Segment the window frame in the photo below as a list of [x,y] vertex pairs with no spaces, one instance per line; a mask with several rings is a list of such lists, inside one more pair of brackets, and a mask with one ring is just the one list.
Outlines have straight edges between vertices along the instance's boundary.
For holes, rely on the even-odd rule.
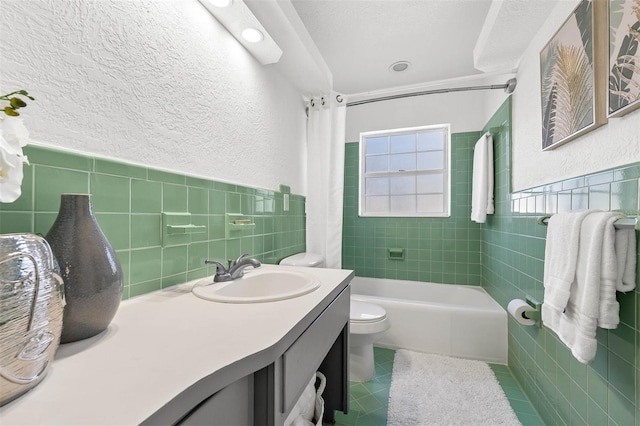
[[[361,132],[359,143],[359,178],[358,213],[359,217],[373,217],[388,218],[392,217],[439,218],[451,217],[451,134],[450,123],[441,124]],[[365,174],[366,158],[366,146],[365,142],[367,138],[384,136],[389,137],[410,134],[415,134],[431,130],[440,130],[445,133],[443,155],[445,156],[442,169],[426,170],[373,172]],[[399,212],[395,211],[379,212],[365,212],[366,202],[366,178],[379,176],[384,177],[416,176],[435,174],[436,171],[444,175],[443,190],[443,212]],[[410,195],[418,195],[417,189]],[[419,152],[416,145],[416,154]],[[392,195],[389,189],[389,197]]]

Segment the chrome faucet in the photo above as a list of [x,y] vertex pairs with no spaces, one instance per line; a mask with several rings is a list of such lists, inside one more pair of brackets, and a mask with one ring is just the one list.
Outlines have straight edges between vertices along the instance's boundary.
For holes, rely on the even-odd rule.
[[257,259],[249,258],[248,252],[241,255],[234,261],[230,259],[228,261],[228,267],[226,267],[220,262],[216,260],[205,260],[205,264],[212,264],[216,265],[216,273],[214,277],[214,282],[223,282],[237,279],[243,276],[245,268],[250,266],[257,268],[261,266],[261,264]]

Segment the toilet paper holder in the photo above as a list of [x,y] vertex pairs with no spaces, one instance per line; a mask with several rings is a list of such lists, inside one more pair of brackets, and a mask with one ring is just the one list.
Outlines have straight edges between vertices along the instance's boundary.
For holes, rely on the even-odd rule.
[[536,326],[540,328],[542,326],[541,315],[541,302],[530,296],[526,295],[525,299],[526,303],[532,307],[534,311],[528,311],[523,315],[527,318],[534,320],[536,322]]

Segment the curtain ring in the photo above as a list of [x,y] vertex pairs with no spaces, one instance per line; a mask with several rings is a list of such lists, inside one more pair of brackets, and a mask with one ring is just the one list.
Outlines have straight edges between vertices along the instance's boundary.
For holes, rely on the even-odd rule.
[[325,98],[323,97],[321,97],[321,104],[323,107],[326,103]]
[[311,107],[315,107],[315,100],[313,99],[311,99],[310,102]]
[[339,103],[342,103],[343,101],[343,99],[341,95],[337,95],[336,97],[336,101]]

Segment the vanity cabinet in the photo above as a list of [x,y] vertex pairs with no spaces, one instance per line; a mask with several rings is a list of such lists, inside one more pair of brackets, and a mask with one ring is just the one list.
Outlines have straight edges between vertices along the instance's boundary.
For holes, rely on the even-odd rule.
[[[298,325],[269,353],[256,354],[250,359],[240,361],[219,374],[203,379],[146,420],[142,424],[219,425],[282,425],[312,377],[316,371],[321,371],[326,377],[326,386],[323,396],[325,403],[324,422],[334,422],[334,410],[347,412],[349,396],[348,367],[350,286],[346,285],[335,297],[322,304]],[[237,372],[251,363],[264,365],[248,375]],[[222,382],[229,382],[222,388],[206,395],[207,389],[214,389]]]

